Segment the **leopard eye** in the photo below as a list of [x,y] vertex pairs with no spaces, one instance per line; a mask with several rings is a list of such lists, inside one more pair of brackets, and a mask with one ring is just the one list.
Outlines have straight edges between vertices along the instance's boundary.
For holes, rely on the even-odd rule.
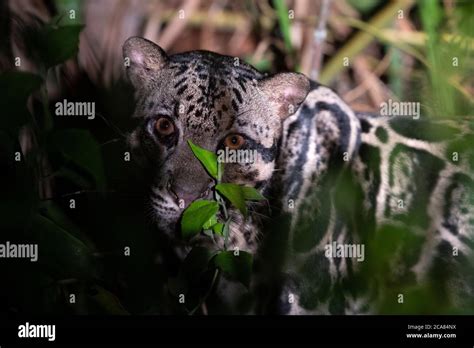
[[238,149],[242,147],[245,143],[245,140],[243,136],[236,134],[231,134],[226,137],[224,141],[224,145],[230,149]]
[[161,135],[168,136],[166,135],[171,135],[175,130],[174,123],[173,125],[172,121],[165,117],[161,117],[155,121],[155,128],[157,132]]

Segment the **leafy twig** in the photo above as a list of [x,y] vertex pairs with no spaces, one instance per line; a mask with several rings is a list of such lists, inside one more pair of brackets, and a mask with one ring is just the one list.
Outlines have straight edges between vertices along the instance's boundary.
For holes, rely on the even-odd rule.
[[[206,261],[206,268],[212,261],[212,267],[215,267],[214,275],[209,289],[196,306],[188,314],[193,315],[196,310],[202,306],[210,294],[221,271],[241,282],[246,286],[249,285],[252,266],[252,255],[244,251],[237,250],[232,252],[227,250],[227,243],[229,235],[229,227],[231,220],[226,204],[226,199],[245,216],[247,215],[246,201],[266,199],[255,188],[228,183],[221,183],[223,168],[222,163],[219,163],[216,154],[200,147],[188,141],[190,147],[194,154],[204,167],[210,176],[215,180],[214,193],[214,200],[198,200],[191,203],[183,213],[181,220],[181,232],[184,238],[191,238],[204,230],[205,234],[211,237],[215,245],[215,234],[224,238],[224,249],[219,252]],[[222,210],[222,215],[217,214]],[[194,249],[188,255],[192,253]]]

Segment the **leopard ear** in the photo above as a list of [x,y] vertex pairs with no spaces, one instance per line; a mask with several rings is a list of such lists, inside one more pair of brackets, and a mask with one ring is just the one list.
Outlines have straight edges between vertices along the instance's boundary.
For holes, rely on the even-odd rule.
[[137,87],[151,80],[154,76],[153,72],[156,72],[163,68],[168,62],[168,57],[162,48],[150,41],[139,37],[131,37],[123,44],[123,50],[124,64],[127,70],[127,74],[134,87]]
[[259,88],[267,97],[281,119],[284,119],[295,112],[306,97],[310,88],[310,84],[308,79],[305,75],[298,73],[280,73],[265,78],[259,81]]

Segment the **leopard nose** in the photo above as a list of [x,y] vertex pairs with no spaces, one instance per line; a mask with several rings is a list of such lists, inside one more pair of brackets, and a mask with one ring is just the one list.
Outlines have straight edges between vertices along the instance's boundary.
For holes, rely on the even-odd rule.
[[201,186],[198,188],[193,187],[189,187],[180,186],[172,182],[168,182],[168,190],[173,197],[174,197],[176,202],[180,208],[184,209],[188,207],[192,202],[200,198],[206,198],[210,193],[210,185],[206,182],[206,186]]

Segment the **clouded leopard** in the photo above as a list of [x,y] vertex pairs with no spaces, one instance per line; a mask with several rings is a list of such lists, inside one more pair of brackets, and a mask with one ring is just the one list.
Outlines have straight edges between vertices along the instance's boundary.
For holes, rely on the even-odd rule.
[[[439,271],[447,271],[447,295],[456,306],[473,300],[472,254],[474,231],[472,125],[464,125],[451,121],[428,121],[423,116],[416,120],[405,116],[386,117],[356,113],[330,89],[297,73],[283,73],[267,76],[239,59],[205,51],[195,51],[169,56],[155,43],[133,36],[123,46],[128,76],[135,90],[137,103],[134,116],[140,124],[128,137],[136,158],[148,168],[153,178],[150,197],[154,220],[161,231],[173,239],[179,254],[186,255],[187,246],[182,245],[177,233],[181,213],[193,200],[210,197],[212,182],[189,148],[187,139],[211,151],[227,148],[255,150],[256,162],[226,164],[222,181],[248,185],[256,188],[268,198],[268,204],[252,204],[247,219],[231,208],[230,247],[252,252],[260,258],[264,274],[261,279],[278,280],[276,288],[257,279],[253,281],[254,289],[271,287],[253,313],[273,311],[286,314],[327,313],[343,314],[376,312],[380,287],[369,281],[372,270],[363,268],[377,257],[377,251],[390,253],[389,268],[384,268],[389,284],[416,284],[439,275]],[[277,260],[265,260],[265,246],[273,239],[283,241],[284,247]],[[196,238],[195,243],[203,243],[208,239]]]

